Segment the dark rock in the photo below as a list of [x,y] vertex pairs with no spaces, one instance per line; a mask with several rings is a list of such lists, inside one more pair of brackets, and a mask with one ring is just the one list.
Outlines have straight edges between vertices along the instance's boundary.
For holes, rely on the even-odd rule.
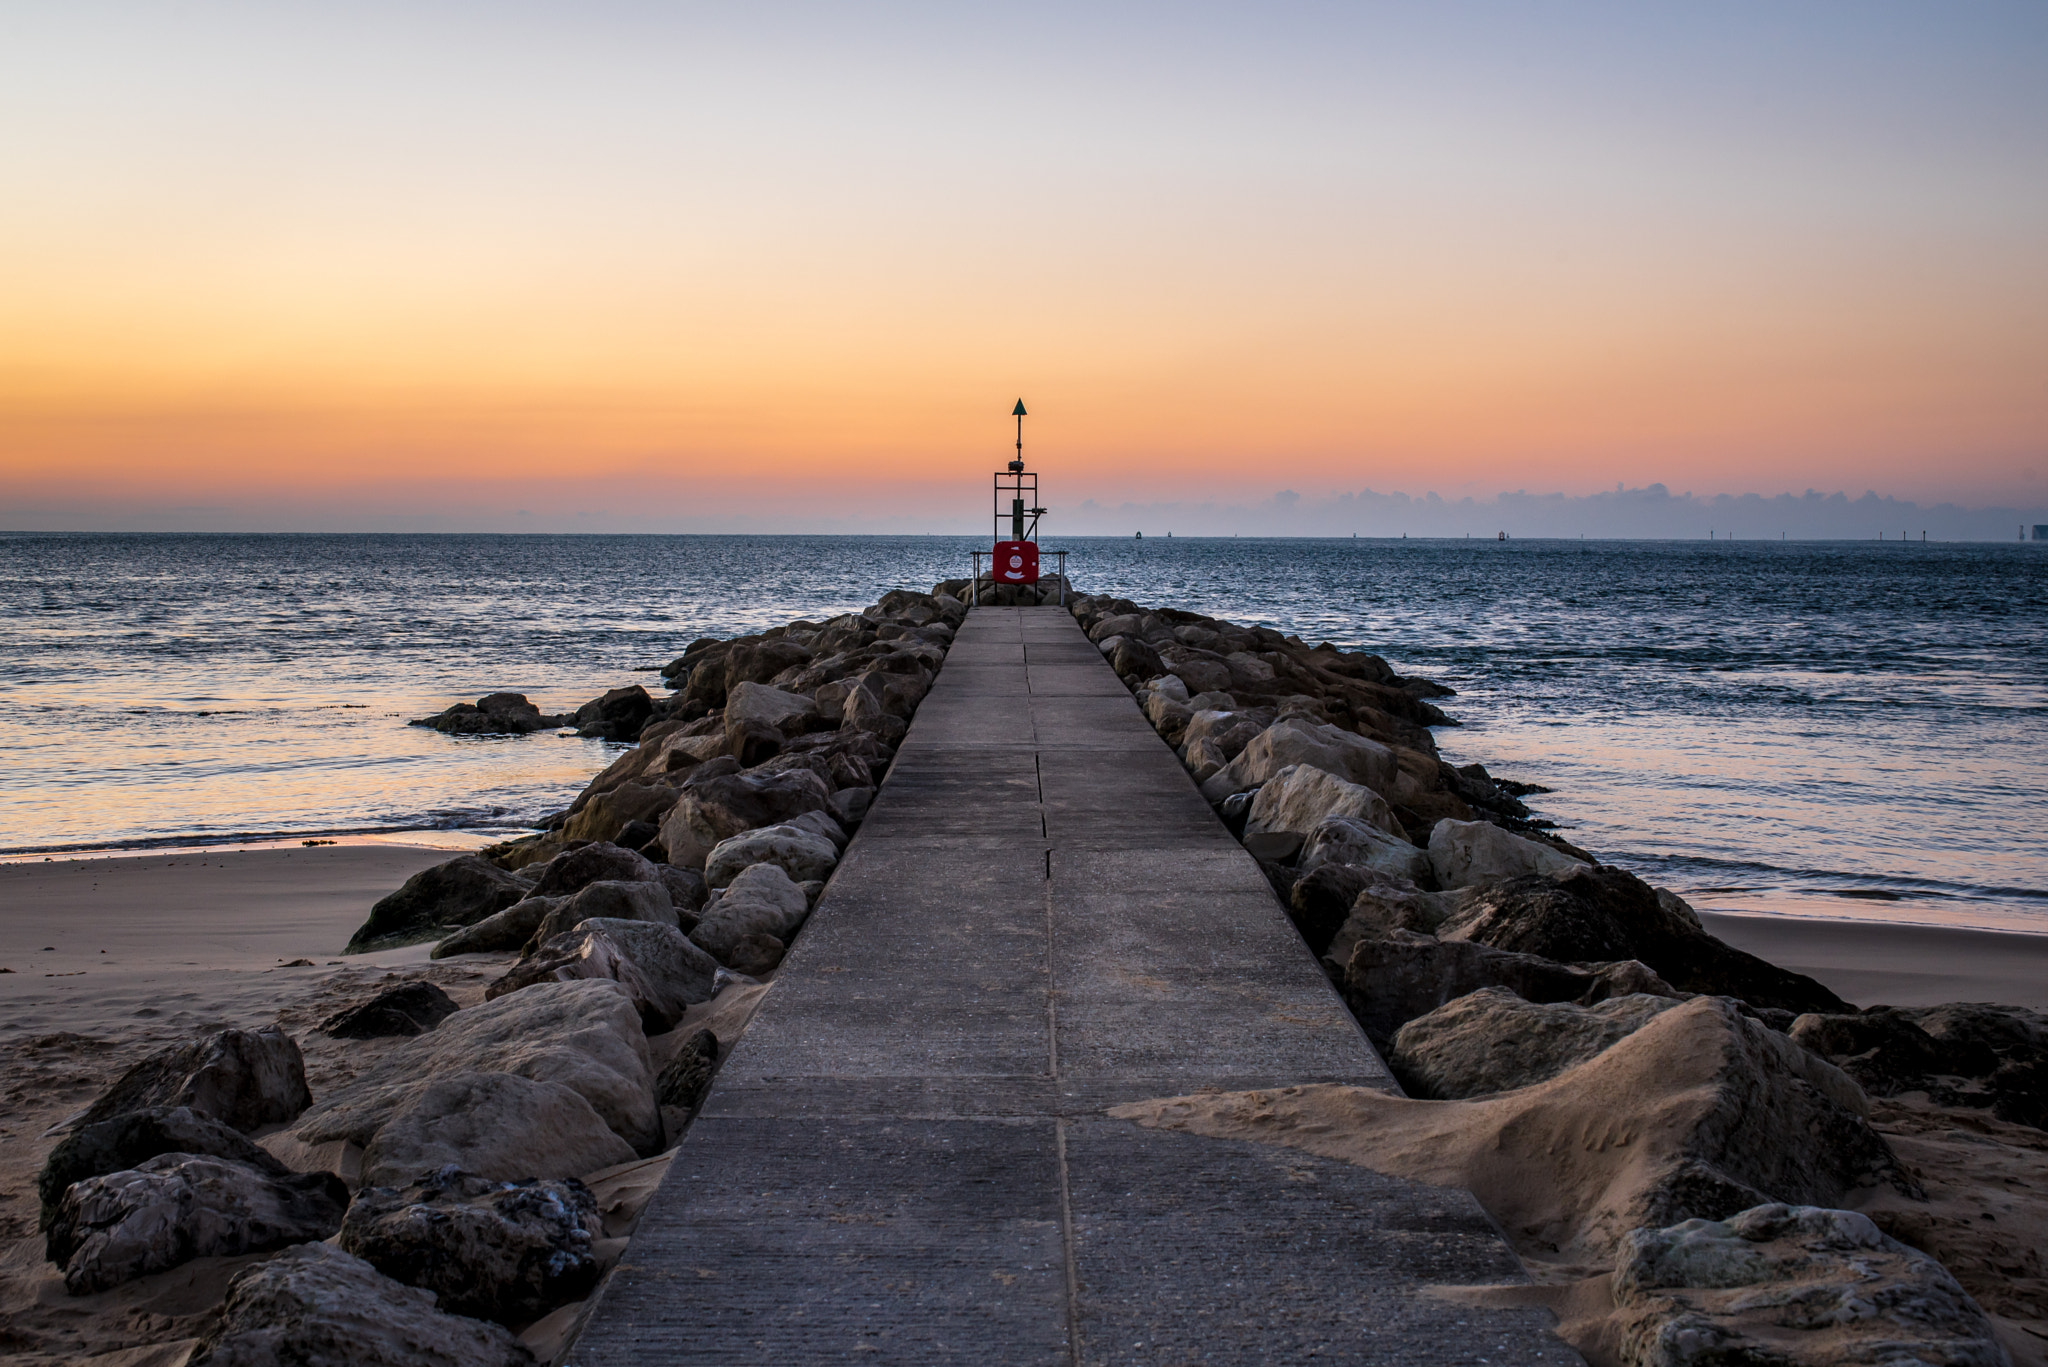
[[385,989],[369,1000],[329,1017],[319,1028],[331,1037],[355,1039],[418,1035],[433,1028],[458,1009],[457,1004],[439,987],[428,981],[416,980]]
[[[723,687],[727,692],[740,683],[755,683],[766,684],[787,668],[809,663],[813,653],[802,644],[784,639],[758,639],[747,643],[736,642],[726,654]],[[717,704],[723,707],[725,699],[721,694]]]
[[538,897],[558,896],[575,893],[591,883],[625,881],[658,882],[662,876],[657,865],[634,851],[609,842],[598,841],[557,856],[540,869],[528,895]]
[[328,1237],[339,1227],[348,1198],[345,1183],[331,1173],[291,1174],[228,1159],[170,1152],[148,1159],[136,1167],[79,1180],[64,1192],[46,1235],[50,1261],[63,1264],[67,1290],[73,1295],[91,1294],[202,1257],[235,1256]]
[[[279,1177],[290,1171],[238,1131],[182,1107],[152,1107],[79,1128],[65,1137],[48,1155],[36,1181],[40,1203],[39,1230],[48,1230],[67,1188],[78,1181],[131,1168],[165,1153],[178,1153],[231,1160]],[[52,1248],[50,1260],[63,1261]]]
[[637,740],[642,729],[654,712],[654,702],[643,686],[635,684],[611,690],[582,705],[572,718],[581,736],[624,742]]
[[1876,1008],[1864,1014],[1801,1014],[1786,1033],[1812,1052],[1826,1058],[1852,1076],[1872,1095],[1887,1097],[1925,1088],[1933,1076],[1982,1077],[1995,1070],[1998,1060],[1993,1050],[1976,1041],[1938,1041],[1903,1013],[1887,1008]]
[[648,851],[650,845],[658,849],[659,826],[655,822],[642,820],[631,820],[613,836],[613,843],[640,853],[652,862],[662,862],[660,858]]
[[522,948],[530,956],[544,943],[573,929],[587,920],[600,919],[653,923],[674,928],[677,922],[673,906],[663,882],[605,881],[588,884],[573,895],[556,901],[541,919]]
[[696,923],[698,910],[702,907],[708,894],[707,885],[701,872],[664,863],[659,869],[661,881],[667,889],[678,916],[678,925],[687,933]]
[[375,945],[387,945],[443,935],[447,927],[472,925],[529,895],[529,882],[476,855],[464,855],[414,874],[396,891],[379,900],[349,942],[348,951],[357,952]]
[[1633,966],[1581,967],[1465,941],[1443,941],[1415,932],[1395,930],[1379,938],[1358,941],[1338,983],[1347,1002],[1374,1044],[1385,1050],[1401,1026],[1453,1000],[1487,987],[1504,987],[1528,1002],[1594,1002],[1640,990],[1644,982]]
[[1113,669],[1120,677],[1133,682],[1153,677],[1167,671],[1166,667],[1157,650],[1142,641],[1126,635],[1114,646],[1108,657]]
[[[637,782],[627,781],[593,796],[573,814],[561,829],[566,838],[612,843],[630,849],[653,838],[660,820],[677,798],[677,789],[664,782]],[[647,827],[648,833],[636,841],[625,836],[628,827]]]
[[777,967],[785,955],[786,947],[784,941],[770,934],[756,932],[742,935],[731,941],[726,953],[727,966],[734,972],[758,978]]
[[1335,936],[1349,918],[1354,901],[1374,881],[1370,870],[1339,864],[1320,864],[1298,879],[1291,889],[1287,905],[1290,917],[1312,952],[1320,958],[1329,948]]
[[363,1261],[327,1244],[305,1244],[242,1271],[232,1280],[219,1323],[191,1361],[191,1367],[475,1367],[532,1367],[532,1357],[505,1328],[490,1322],[449,1314],[435,1308],[435,1296],[387,1278]]
[[1247,851],[1260,861],[1282,864],[1291,862],[1299,853],[1305,841],[1304,833],[1297,831],[1263,831],[1247,835],[1243,842]]
[[78,1119],[80,1128],[150,1108],[188,1108],[192,1113],[244,1132],[294,1119],[312,1103],[297,1042],[272,1027],[259,1031],[228,1029],[206,1038],[160,1048],[132,1067]]
[[657,1077],[656,1092],[661,1105],[694,1113],[708,1091],[717,1067],[719,1042],[710,1030],[697,1030],[681,1047]]
[[875,789],[869,786],[846,787],[835,791],[829,797],[827,811],[844,827],[851,828],[859,825],[863,820],[875,796]]
[[430,728],[447,734],[464,735],[521,735],[565,725],[567,718],[543,714],[521,693],[499,692],[482,697],[474,704],[458,703],[434,716],[410,721],[409,725]]
[[357,1194],[341,1226],[340,1247],[393,1279],[434,1293],[445,1312],[510,1324],[530,1321],[565,1303],[589,1295],[602,1269],[592,1247],[603,1230],[596,1203],[588,1188],[576,1179],[500,1182],[467,1173],[450,1166],[403,1188],[367,1188]]
[[1853,1009],[1815,980],[1777,967],[1709,936],[1635,875],[1613,867],[1579,867],[1555,874],[1533,874],[1470,890],[1438,933],[1444,939],[1465,940],[1559,961],[1641,960],[1682,991],[1734,997],[1758,1006],[1803,1012],[1844,1013]]

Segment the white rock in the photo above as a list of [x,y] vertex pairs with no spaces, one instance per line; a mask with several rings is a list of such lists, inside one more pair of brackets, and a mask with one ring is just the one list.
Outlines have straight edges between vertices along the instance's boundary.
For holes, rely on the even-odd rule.
[[1306,765],[1380,792],[1388,788],[1399,768],[1390,748],[1326,723],[1292,720],[1276,723],[1255,737],[1235,759],[1201,785],[1203,796],[1214,804],[1234,792],[1261,786],[1289,766]]
[[1392,835],[1380,827],[1355,816],[1339,815],[1324,819],[1309,831],[1297,865],[1303,875],[1326,862],[1369,868],[1404,881],[1419,883],[1432,871],[1426,853],[1401,836]]
[[786,872],[794,882],[825,878],[837,863],[838,853],[832,842],[820,834],[786,824],[757,829],[729,838],[713,848],[705,863],[706,884],[715,890],[730,885],[746,868],[770,863]]
[[1281,831],[1301,834],[1304,838],[1329,817],[1353,817],[1400,839],[1402,830],[1386,801],[1365,785],[1351,783],[1321,769],[1307,765],[1290,765],[1272,776],[1258,790],[1246,822],[1245,836]]
[[1450,890],[1536,873],[1556,873],[1584,864],[1544,843],[1528,840],[1484,821],[1463,822],[1445,818],[1433,827],[1429,843],[1429,860],[1441,887]]

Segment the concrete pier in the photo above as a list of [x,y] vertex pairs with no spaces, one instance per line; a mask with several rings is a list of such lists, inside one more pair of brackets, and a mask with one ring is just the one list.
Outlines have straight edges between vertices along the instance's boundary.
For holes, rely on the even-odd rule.
[[1061,608],[978,609],[970,613],[873,809],[686,1138],[570,1361],[590,1367],[667,1362],[1238,1363],[1578,1363],[1537,1310],[1474,1310],[1427,1295],[1427,1287],[1518,1280],[1516,1260],[1471,1197],[1275,1147],[1143,1129],[1102,1114],[1118,1102],[1193,1091],[1325,1082],[1396,1087],[1280,909],[1257,867],[1228,834],[1112,671]]

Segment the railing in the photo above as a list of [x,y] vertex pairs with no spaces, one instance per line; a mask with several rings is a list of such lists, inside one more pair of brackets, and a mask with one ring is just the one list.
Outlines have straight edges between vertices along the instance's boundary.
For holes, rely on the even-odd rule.
[[[980,606],[981,572],[980,568],[982,560],[986,557],[991,563],[991,584],[993,588],[993,551],[971,551],[972,564],[971,579],[974,606]],[[1065,572],[1067,551],[1063,550],[1041,551],[1041,559],[1051,559],[1057,563],[1056,574],[1060,588],[1058,604],[1062,607],[1066,606],[1065,597],[1069,582]]]

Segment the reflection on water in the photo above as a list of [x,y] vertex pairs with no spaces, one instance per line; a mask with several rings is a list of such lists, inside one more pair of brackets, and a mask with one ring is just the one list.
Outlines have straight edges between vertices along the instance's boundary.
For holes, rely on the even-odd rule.
[[[1585,845],[1713,907],[1880,919],[2048,927],[2048,734],[2048,558],[2038,546],[1047,539],[1070,548],[1081,585],[1372,649],[1461,690],[1445,707],[1467,725],[1438,735],[1447,757],[1555,788],[1531,802]],[[609,757],[603,743],[546,736],[462,741],[401,724],[456,700],[507,687],[563,710],[676,655],[690,640],[857,608],[891,587],[965,574],[969,538],[26,536],[0,540],[0,762],[0,849],[389,827],[510,828],[556,806]]]

